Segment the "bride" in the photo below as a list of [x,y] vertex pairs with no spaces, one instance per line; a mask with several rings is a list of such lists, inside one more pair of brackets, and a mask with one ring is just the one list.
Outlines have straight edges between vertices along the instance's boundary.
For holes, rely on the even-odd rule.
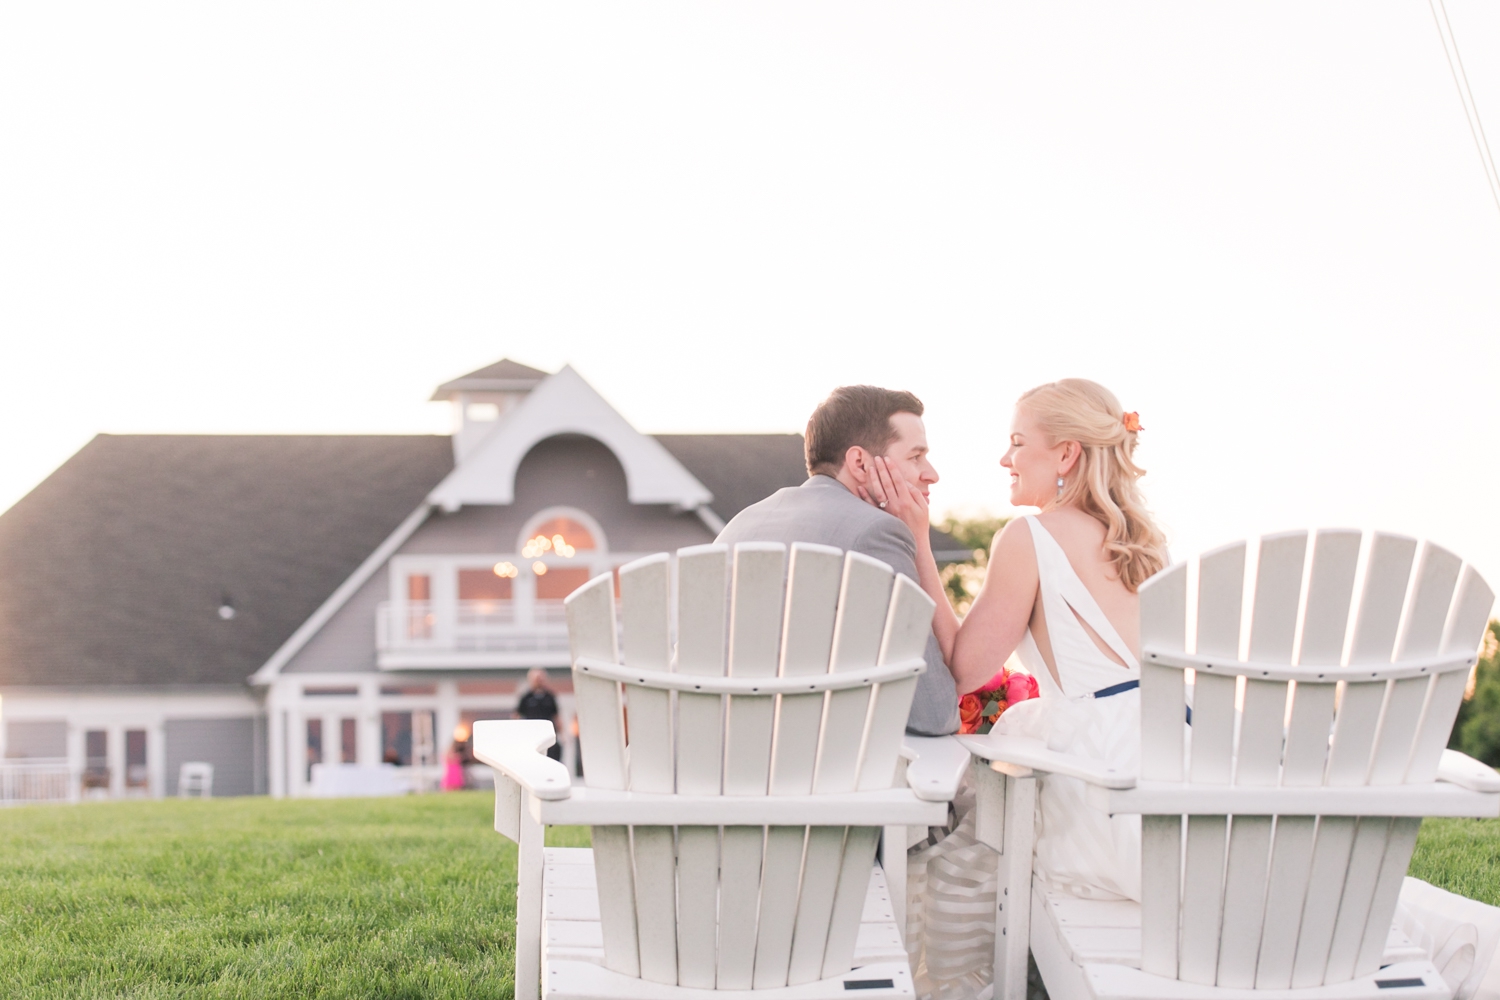
[[[1165,538],[1144,508],[1136,482],[1145,472],[1132,461],[1140,426],[1136,413],[1125,413],[1111,391],[1087,379],[1067,379],[1033,388],[1018,399],[1003,465],[1010,473],[1010,504],[1041,511],[1011,521],[995,539],[983,588],[961,623],[947,600],[928,539],[928,511],[921,493],[881,458],[867,498],[905,520],[917,539],[920,583],[938,605],[933,627],[960,691],[975,691],[990,679],[1013,653],[1037,679],[1041,698],[1017,703],[1002,716],[997,731],[1040,738],[1051,748],[1104,760],[1125,771],[1139,770],[1139,586],[1166,564]],[[1104,899],[1140,899],[1139,817],[1109,815],[1089,804],[1081,780],[1049,774],[1040,781],[1035,872],[1050,885],[1079,896]]]

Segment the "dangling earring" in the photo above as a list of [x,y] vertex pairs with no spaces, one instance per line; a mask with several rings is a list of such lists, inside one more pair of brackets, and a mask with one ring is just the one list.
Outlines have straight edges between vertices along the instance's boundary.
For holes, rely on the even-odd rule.
[[1057,487],[1057,494],[1060,498],[1062,494],[1065,486],[1065,479],[1061,476],[1059,476],[1056,483]]

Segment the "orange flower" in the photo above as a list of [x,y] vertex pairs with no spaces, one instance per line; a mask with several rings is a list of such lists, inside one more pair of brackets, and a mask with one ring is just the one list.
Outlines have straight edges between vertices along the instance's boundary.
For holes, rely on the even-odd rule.
[[1143,429],[1137,412],[1125,412],[1122,417],[1122,422],[1126,430],[1130,432],[1138,432]]
[[961,733],[974,733],[981,721],[981,713],[984,706],[979,697],[973,694],[965,694],[960,701]]

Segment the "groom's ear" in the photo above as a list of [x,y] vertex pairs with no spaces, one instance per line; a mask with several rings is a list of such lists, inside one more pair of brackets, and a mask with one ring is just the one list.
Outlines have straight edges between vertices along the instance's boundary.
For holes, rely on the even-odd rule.
[[871,458],[868,452],[862,446],[854,445],[847,449],[844,458],[844,469],[856,482],[862,485],[872,479]]

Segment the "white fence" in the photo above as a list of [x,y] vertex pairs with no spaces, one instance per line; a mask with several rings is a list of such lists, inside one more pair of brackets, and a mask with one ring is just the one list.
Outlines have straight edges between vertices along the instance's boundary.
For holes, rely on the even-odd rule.
[[0,806],[34,802],[66,802],[75,800],[74,791],[77,785],[66,758],[32,758],[32,759],[0,761]]

